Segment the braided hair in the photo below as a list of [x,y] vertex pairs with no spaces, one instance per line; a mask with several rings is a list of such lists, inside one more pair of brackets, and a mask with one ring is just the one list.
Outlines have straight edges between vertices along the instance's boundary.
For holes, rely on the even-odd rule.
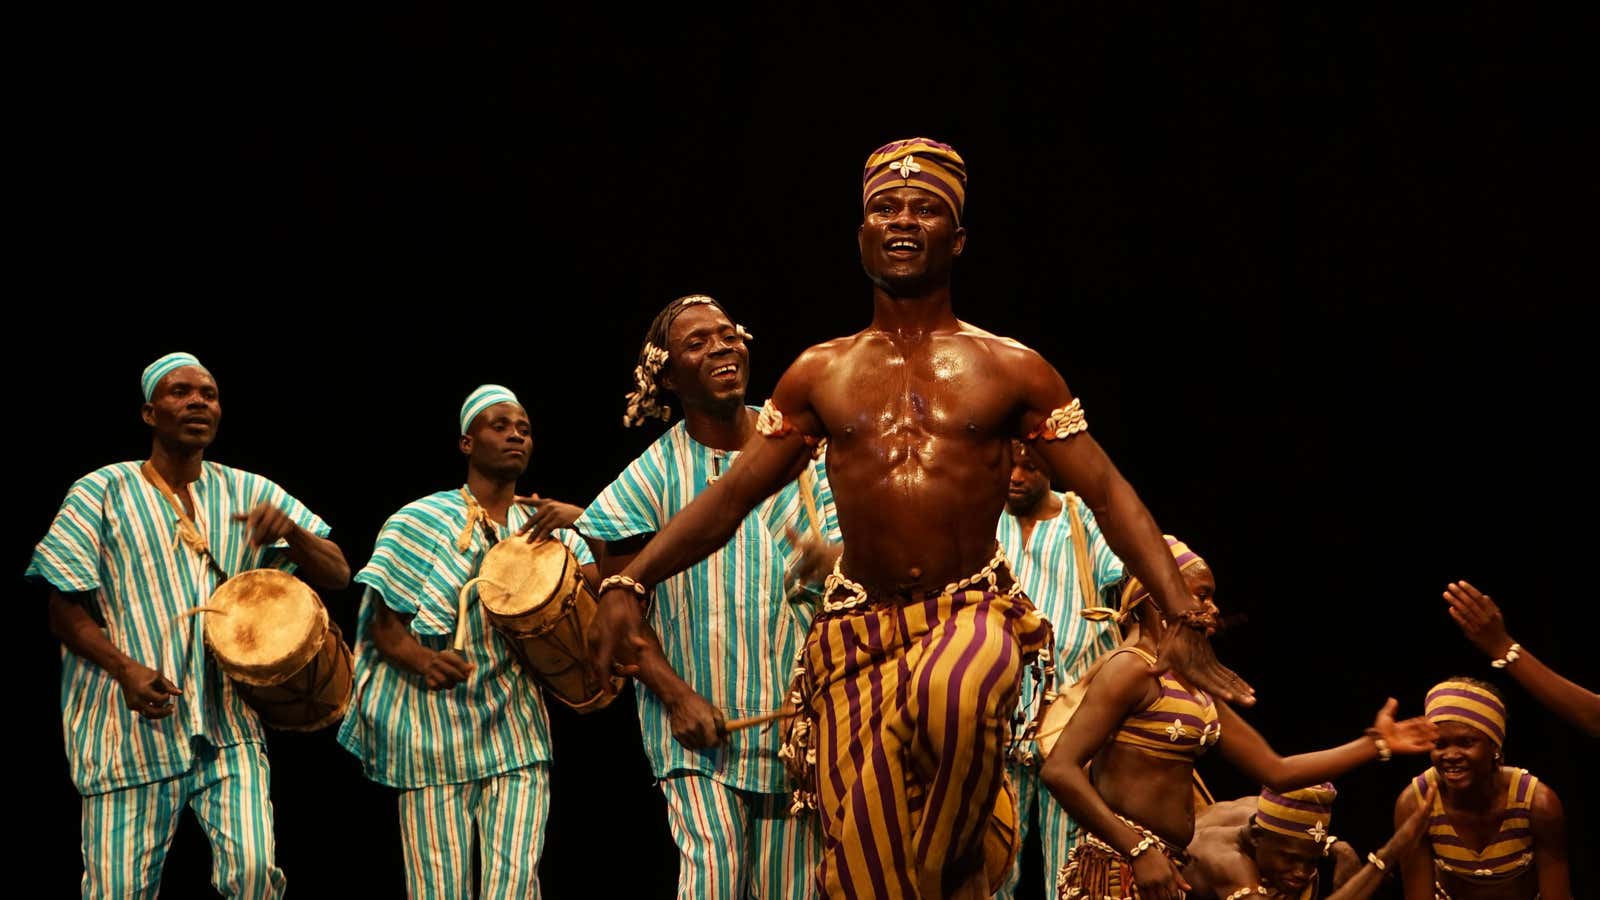
[[[672,300],[654,318],[641,348],[633,374],[635,389],[626,395],[627,406],[623,419],[624,427],[638,427],[651,419],[670,420],[671,410],[662,399],[663,389],[660,376],[670,357],[668,347],[670,330],[674,321],[685,310],[698,305],[708,305],[727,316],[726,310],[709,295],[691,294]],[[752,337],[742,326],[734,325],[741,338],[748,340]]]

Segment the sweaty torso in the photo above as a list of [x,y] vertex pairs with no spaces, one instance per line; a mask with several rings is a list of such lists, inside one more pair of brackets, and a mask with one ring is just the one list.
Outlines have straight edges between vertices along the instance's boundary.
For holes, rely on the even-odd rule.
[[1236,800],[1217,803],[1198,813],[1195,819],[1193,837],[1187,848],[1191,861],[1183,870],[1183,875],[1193,888],[1187,893],[1190,900],[1207,900],[1220,896],[1224,889],[1258,880],[1254,861],[1241,851],[1238,833],[1256,810],[1256,798],[1247,797]]
[[829,344],[830,363],[812,384],[811,401],[829,436],[828,470],[845,545],[844,571],[872,590],[912,590],[939,587],[977,571],[993,556],[997,519],[1003,507],[1010,464],[1009,440],[1018,430],[1022,391],[1007,363],[1020,350],[1019,344],[965,327],[957,332],[900,337],[870,330]]

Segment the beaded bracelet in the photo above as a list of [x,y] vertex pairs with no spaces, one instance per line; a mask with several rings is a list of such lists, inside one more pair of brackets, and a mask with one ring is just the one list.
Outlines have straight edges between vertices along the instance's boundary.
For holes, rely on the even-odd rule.
[[1368,852],[1367,861],[1376,867],[1382,873],[1387,874],[1387,864],[1374,852]]
[[598,594],[602,594],[614,587],[625,587],[630,590],[642,601],[648,598],[649,590],[642,584],[631,577],[619,574],[607,577],[600,582]]
[[1214,608],[1194,607],[1177,614],[1176,620],[1184,626],[1207,633],[1218,626],[1218,620]]
[[1157,839],[1152,835],[1147,835],[1127,853],[1127,859],[1132,860],[1142,853],[1150,849],[1157,843]]
[[1381,737],[1379,732],[1374,728],[1367,728],[1365,734],[1374,742],[1380,762],[1388,762],[1392,758],[1393,754],[1391,749],[1387,741]]
[[1491,668],[1502,669],[1519,658],[1521,649],[1520,644],[1514,642],[1510,646],[1502,658],[1490,661]]

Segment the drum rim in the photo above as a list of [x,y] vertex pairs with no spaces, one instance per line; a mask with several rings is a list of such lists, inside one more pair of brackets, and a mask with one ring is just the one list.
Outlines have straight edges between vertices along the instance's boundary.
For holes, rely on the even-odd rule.
[[[576,558],[572,551],[559,541],[552,538],[530,544],[518,536],[513,536],[499,542],[486,553],[484,560],[480,562],[475,577],[480,583],[477,593],[478,600],[491,624],[496,619],[515,620],[540,612],[571,592],[563,589],[574,579]],[[538,602],[524,609],[513,611],[498,607],[485,597],[481,585],[485,583],[500,586],[483,575],[483,563],[488,561],[489,555],[502,546],[519,540],[531,549],[548,543],[561,550],[562,568],[555,581],[555,590]],[[507,598],[515,595],[510,591],[504,591]]]
[[[323,641],[308,641],[293,653],[270,664],[275,674],[267,675],[260,674],[267,664],[244,664],[228,661],[217,648],[206,618],[202,620],[201,626],[205,644],[222,670],[229,678],[255,687],[270,687],[286,681],[306,665],[322,650]],[[242,578],[254,581],[264,576],[257,573],[272,573],[271,578],[285,577],[293,580],[309,593],[316,606],[312,635],[321,632],[325,641],[331,622],[326,607],[311,586],[291,573],[278,569],[263,567],[240,572],[212,591],[212,598],[228,584]]]

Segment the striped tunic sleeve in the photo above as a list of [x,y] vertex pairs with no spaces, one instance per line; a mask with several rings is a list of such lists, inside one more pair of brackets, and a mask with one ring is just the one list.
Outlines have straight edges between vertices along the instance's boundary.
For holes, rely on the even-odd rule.
[[233,574],[255,568],[274,568],[292,572],[298,567],[287,555],[288,543],[284,538],[268,546],[257,548],[249,545],[247,528],[230,520],[234,512],[247,513],[263,503],[285,512],[296,525],[319,537],[327,537],[331,532],[330,527],[278,484],[260,475],[235,469],[228,469],[208,463],[216,469],[218,478],[207,483],[196,499],[205,507],[207,520],[214,524],[209,535],[213,551],[225,571]]
[[408,505],[390,517],[379,533],[371,559],[353,579],[375,591],[388,607],[399,613],[414,616],[411,627],[416,633],[435,635],[453,631],[457,599],[450,586],[463,584],[470,576],[472,560],[456,550],[455,542],[465,519],[464,510],[455,510],[448,493],[433,495]]
[[663,511],[662,502],[667,492],[667,474],[671,465],[666,441],[658,441],[637,458],[587,507],[574,526],[583,535],[605,541],[615,541],[630,537],[659,531],[668,517]]
[[78,480],[70,489],[47,533],[39,543],[24,577],[47,583],[58,590],[68,593],[93,591],[101,586],[100,572],[102,521],[102,504],[107,482],[101,471]]

